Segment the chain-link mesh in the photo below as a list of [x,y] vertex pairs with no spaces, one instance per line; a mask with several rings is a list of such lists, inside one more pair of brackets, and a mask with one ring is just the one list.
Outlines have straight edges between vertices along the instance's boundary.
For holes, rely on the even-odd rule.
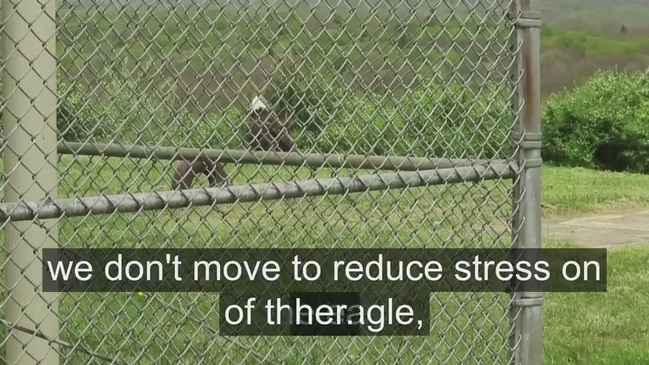
[[[222,186],[225,191],[239,186],[378,174],[382,171],[352,163],[281,163],[239,163],[226,156],[202,163],[198,156],[186,157],[183,170],[180,159],[158,153],[176,148],[220,150],[267,150],[258,159],[279,150],[326,155],[401,156],[420,158],[513,160],[518,150],[509,137],[519,111],[512,108],[519,69],[515,24],[508,16],[515,0],[431,1],[410,0],[233,2],[188,0],[173,2],[62,0],[56,7],[56,75],[39,75],[48,65],[31,65],[40,42],[53,41],[55,35],[31,30],[27,23],[50,22],[35,0],[31,9],[7,0],[2,3],[4,18],[25,24],[3,34],[3,57],[23,57],[23,66],[14,64],[1,83],[47,106],[50,98],[42,87],[44,79],[57,79],[57,131],[23,120],[55,113],[32,104],[2,103],[3,114],[12,113],[4,128],[5,184],[15,172],[23,177],[12,181],[19,192],[37,191],[5,197],[6,202],[38,202],[44,199],[143,193],[153,196],[185,183],[192,187]],[[504,248],[512,246],[512,178],[497,175],[471,183],[406,186],[356,193],[320,194],[290,199],[252,199],[227,203],[118,213],[109,209],[98,215],[89,207],[83,214],[55,219],[5,223],[8,248],[24,245],[29,251],[51,238],[61,248],[450,248],[471,247]],[[503,364],[513,355],[508,339],[514,327],[507,313],[511,296],[498,293],[432,293],[431,298],[431,332],[429,337],[219,337],[218,295],[213,293],[57,293],[59,330],[56,339],[33,329],[41,320],[4,315],[21,323],[3,322],[1,346],[7,345],[9,331],[24,333],[24,342],[49,337],[51,351],[58,351],[64,364],[115,362],[132,364],[327,363],[440,363]],[[131,145],[141,146],[140,153],[107,155],[82,153],[97,142],[132,152]],[[58,145],[43,152],[36,143],[57,132]],[[7,271],[16,254],[8,250],[0,262]],[[28,153],[36,157],[14,171],[10,169]],[[268,109],[277,125],[269,127],[264,114]],[[43,227],[36,234],[20,235],[33,226]],[[17,147],[14,160],[8,160],[7,148]],[[221,173],[211,181],[211,168]],[[256,141],[250,130],[261,129]],[[417,170],[405,162],[402,170]],[[22,298],[16,303],[32,303],[32,299]],[[31,95],[22,88],[29,82]],[[58,180],[58,194],[51,194]],[[3,305],[14,299],[5,295]]]

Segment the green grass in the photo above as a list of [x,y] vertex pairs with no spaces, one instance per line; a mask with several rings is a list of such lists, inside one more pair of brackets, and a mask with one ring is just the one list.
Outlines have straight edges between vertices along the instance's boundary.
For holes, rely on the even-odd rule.
[[645,0],[626,0],[622,1],[598,0],[548,0],[534,3],[534,7],[542,12],[544,21],[548,22],[568,24],[586,24],[592,26],[600,26],[603,24],[613,24],[619,27],[623,24],[627,26],[642,26],[646,25],[646,18],[649,13],[647,9]]
[[[66,247],[175,247],[375,247],[455,247],[468,246],[505,247],[510,241],[505,225],[511,213],[508,196],[509,180],[356,194],[347,197],[333,196],[148,212],[137,214],[113,214],[64,219],[60,221],[59,243]],[[217,294],[186,294],[148,293],[143,297],[128,293],[78,293],[61,295],[62,339],[74,343],[82,343],[104,354],[140,364],[192,364],[200,360],[210,363],[257,363],[263,357],[270,363],[374,363],[379,358],[386,363],[418,363],[424,361],[450,364],[461,363],[464,355],[472,362],[505,363],[506,351],[499,351],[506,342],[509,327],[506,317],[507,296],[494,293],[437,293],[432,296],[431,336],[424,338],[395,337],[335,338],[218,337]],[[643,347],[648,338],[642,324],[649,308],[639,299],[648,296],[646,281],[648,249],[612,251],[610,269],[610,294],[548,294],[545,322],[547,364],[569,364],[642,363],[649,355]],[[638,205],[649,203],[649,193],[634,186],[647,186],[649,177],[550,167],[544,167],[543,201],[561,212],[590,212],[613,206],[621,209],[628,201]],[[59,164],[63,173],[60,186],[61,196],[111,194],[122,191],[143,192],[168,186],[171,172],[166,164],[117,159],[79,158],[74,161],[66,155]],[[291,180],[295,169],[249,166],[240,168],[228,165],[236,183]],[[83,363],[89,358],[78,351],[70,351],[69,364]],[[307,171],[299,171],[299,179],[309,178]]]
[[629,55],[646,52],[649,48],[649,41],[643,36],[621,36],[617,34],[609,34],[605,35],[592,30],[574,29],[566,27],[561,27],[546,25],[542,27],[542,49],[546,50],[556,48],[566,49],[572,52],[581,51],[584,57],[606,55]]
[[[416,66],[430,60],[441,61],[440,56],[448,51],[457,57],[466,57],[460,48],[445,49],[445,45],[457,40],[456,47],[469,42],[473,36],[479,33],[480,42],[495,41],[496,36],[505,41],[508,30],[494,18],[484,20],[477,16],[468,16],[464,19],[431,18],[429,14],[419,14],[417,18],[408,21],[385,12],[373,16],[366,14],[330,17],[328,12],[311,14],[302,10],[291,11],[281,10],[255,15],[227,8],[223,11],[213,10],[194,12],[179,11],[120,16],[104,12],[88,14],[66,13],[60,17],[62,64],[66,67],[73,65],[81,66],[89,58],[103,58],[102,53],[117,51],[128,52],[131,57],[139,58],[154,55],[202,55],[190,58],[194,67],[204,66],[206,60],[220,67],[229,67],[243,59],[257,60],[287,53],[305,57],[305,61],[317,65],[325,52],[327,59],[347,58],[357,66],[371,56],[380,56],[402,62],[406,60]],[[374,47],[373,54],[359,52]],[[424,48],[429,53],[416,52]]]
[[[216,90],[200,92],[201,97],[209,97],[221,105],[228,105],[238,92],[253,92],[249,84],[254,83],[258,89],[265,78],[280,71],[274,68],[289,56],[298,62],[299,72],[309,78],[333,80],[360,88],[403,90],[413,76],[417,82],[420,76],[451,72],[474,78],[477,69],[481,74],[478,80],[489,76],[494,64],[506,57],[509,28],[503,25],[501,12],[496,11],[489,17],[461,14],[447,20],[444,14],[419,11],[416,18],[409,19],[404,15],[395,16],[384,8],[375,15],[360,11],[356,14],[331,16],[326,10],[311,14],[303,9],[294,11],[280,10],[257,14],[241,12],[228,7],[223,10],[180,10],[134,14],[116,14],[110,11],[85,13],[63,12],[58,19],[60,27],[57,48],[62,69],[71,77],[79,72],[78,83],[96,87],[96,81],[103,80],[105,69],[119,68],[122,73],[136,69],[146,72],[149,79],[171,78],[204,83],[198,90],[214,82],[225,83]],[[130,59],[128,65],[116,65],[115,60]],[[156,64],[152,69],[142,70],[146,64]],[[402,79],[393,83],[390,79],[397,76]]]
[[649,314],[649,306],[646,301],[649,296],[649,269],[646,264],[649,259],[649,247],[645,245],[611,250],[608,256],[608,293],[549,293],[545,295],[544,323],[544,364],[632,365],[649,363],[649,350],[646,345],[649,341],[649,325],[646,319]]
[[[227,7],[223,10],[180,10],[118,15],[112,10],[86,13],[62,11],[59,15],[59,30],[57,50],[63,73],[78,84],[100,94],[107,70],[117,70],[121,73],[145,73],[146,81],[172,79],[176,90],[182,97],[188,97],[189,109],[216,112],[264,88],[269,78],[281,77],[282,69],[277,67],[287,56],[297,60],[299,73],[310,79],[322,79],[359,91],[391,91],[397,94],[434,76],[481,83],[486,79],[503,84],[505,80],[510,28],[503,25],[501,8],[483,20],[483,14],[456,13],[451,19],[442,10],[431,17],[430,9],[419,9],[415,17],[389,14],[387,7],[380,7],[376,17],[360,10],[352,17],[340,12],[334,17],[324,10],[311,14],[303,8],[290,12],[283,8],[269,13],[237,12]],[[589,59],[596,67],[609,68],[615,64],[645,64],[639,55],[649,52],[649,44],[644,30],[633,28],[625,35],[619,35],[619,25],[604,31],[581,29],[577,26],[550,23],[542,28],[542,53],[549,56],[543,63],[559,70]],[[572,88],[573,80],[554,75],[554,71],[546,73],[544,80],[559,79],[550,83]],[[569,72],[576,80],[589,75],[591,66],[586,63],[580,72]]]
[[629,209],[649,206],[649,193],[646,187],[649,182],[649,176],[637,174],[588,170],[580,168],[546,167],[543,171],[543,204],[545,204],[544,215],[548,216],[593,213],[623,209]]
[[[73,66],[101,65],[108,54],[119,60],[126,55],[144,61],[164,56],[180,67],[185,67],[188,61],[192,68],[225,70],[235,66],[236,72],[235,80],[242,81],[246,76],[239,62],[246,60],[257,62],[266,59],[277,59],[287,55],[299,57],[311,74],[317,68],[322,75],[330,77],[340,71],[333,68],[345,59],[352,68],[359,70],[367,60],[377,61],[390,60],[396,70],[404,64],[414,69],[444,66],[449,60],[470,62],[472,68],[475,62],[486,64],[505,56],[504,48],[511,29],[504,25],[502,9],[493,9],[489,17],[479,13],[456,12],[450,17],[441,10],[433,14],[430,10],[418,9],[415,17],[391,14],[386,7],[380,7],[376,15],[357,9],[353,15],[338,12],[332,17],[330,12],[321,10],[313,12],[303,9],[275,9],[268,12],[248,13],[229,7],[223,9],[158,11],[135,14],[118,14],[112,10],[84,13],[64,11],[59,17],[60,31],[58,47],[63,67],[67,69]],[[585,56],[640,53],[649,50],[649,44],[643,34],[621,36],[617,28],[610,34],[551,23],[543,26],[542,37],[543,49],[560,48],[582,51]],[[323,58],[332,63],[322,67]]]
[[[328,247],[415,247],[476,245],[503,246],[507,238],[503,225],[508,209],[505,189],[510,185],[504,181],[499,184],[442,186],[434,189],[411,189],[358,194],[347,198],[336,196],[254,203],[143,213],[136,216],[124,214],[65,219],[60,222],[60,244],[69,247]],[[438,294],[434,297],[444,304],[433,319],[436,329],[448,325],[462,330],[463,343],[450,347],[435,334],[429,338],[398,338],[387,341],[383,338],[334,339],[278,338],[240,338],[233,340],[238,346],[229,346],[229,340],[215,335],[219,323],[216,315],[217,297],[211,294],[149,294],[144,298],[131,294],[83,294],[63,294],[61,308],[64,317],[63,338],[79,340],[98,351],[141,363],[175,364],[178,355],[185,364],[195,363],[202,355],[209,363],[227,357],[227,363],[244,363],[247,347],[260,356],[269,358],[270,363],[301,363],[303,353],[312,364],[327,361],[351,362],[355,359],[365,363],[380,356],[389,359],[416,362],[419,353],[412,348],[425,348],[443,361],[452,359],[452,351],[467,352],[490,363],[506,354],[491,352],[506,340],[508,326],[504,320],[487,325],[489,336],[483,338],[484,316],[502,319],[507,298],[497,294]],[[63,197],[75,190],[84,194],[116,193],[120,190],[146,191],[151,189],[151,183],[168,187],[169,172],[162,170],[163,164],[125,161],[115,174],[118,159],[111,159],[107,165],[103,159],[80,159],[62,179],[61,188]],[[246,166],[235,177],[235,183],[269,181],[274,168]],[[493,205],[481,210],[478,203],[494,193]],[[75,351],[72,355],[72,363],[78,363],[87,358]],[[283,169],[278,180],[291,178],[292,169]],[[137,357],[145,349],[148,356],[164,355],[164,359]],[[70,163],[68,158],[62,158],[61,169]],[[500,220],[490,229],[483,224]],[[460,333],[453,333],[447,340],[458,339]]]

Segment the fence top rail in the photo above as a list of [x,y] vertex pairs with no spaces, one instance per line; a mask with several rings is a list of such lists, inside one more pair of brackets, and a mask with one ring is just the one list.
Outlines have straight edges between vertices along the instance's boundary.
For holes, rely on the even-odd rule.
[[3,222],[83,216],[89,214],[131,213],[149,210],[171,209],[257,201],[296,198],[329,194],[344,194],[393,188],[415,187],[486,180],[515,178],[519,166],[514,162],[489,165],[431,170],[377,174],[274,183],[247,184],[222,187],[153,192],[131,193],[107,196],[81,197],[62,199],[50,199],[38,202],[0,203],[0,218]]
[[257,151],[222,149],[208,149],[155,146],[109,144],[74,142],[61,142],[57,149],[60,154],[112,157],[169,160],[189,160],[206,159],[225,163],[254,164],[261,163],[271,165],[320,167],[410,171],[482,165],[497,163],[508,163],[504,160],[412,157],[346,154],[329,154],[294,152]]

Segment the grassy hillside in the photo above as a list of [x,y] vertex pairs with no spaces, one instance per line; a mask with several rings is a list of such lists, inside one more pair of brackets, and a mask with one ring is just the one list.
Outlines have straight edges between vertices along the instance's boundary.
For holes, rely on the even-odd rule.
[[582,24],[587,24],[591,26],[609,26],[613,24],[625,25],[634,27],[641,26],[645,26],[647,17],[649,14],[649,1],[645,0],[546,0],[538,1],[533,1],[536,7],[543,12],[544,18],[548,21],[555,23],[563,23],[567,24],[571,23],[575,26]]
[[[159,83],[166,79],[171,80],[170,88],[194,111],[215,111],[243,101],[256,91],[265,89],[272,77],[289,77],[278,73],[278,69],[288,57],[296,63],[297,73],[308,79],[345,86],[360,93],[379,92],[397,92],[422,84],[422,78],[433,77],[455,80],[481,81],[485,78],[504,83],[508,28],[503,25],[507,1],[480,3],[473,11],[454,9],[453,14],[444,4],[432,11],[432,3],[369,2],[343,3],[332,10],[333,2],[283,3],[272,8],[261,6],[259,1],[229,4],[222,8],[213,4],[188,2],[174,7],[154,9],[139,3],[130,3],[131,12],[103,3],[91,6],[81,3],[59,11],[59,54],[64,77],[87,87],[90,98],[99,98],[113,71],[128,75],[135,72]],[[546,24],[542,34],[542,91],[544,95],[582,83],[598,69],[619,68],[632,72],[649,66],[649,29],[642,22],[649,14],[649,1],[584,1],[550,0],[537,2]],[[152,90],[147,81],[140,86],[148,92],[162,93],[168,90]],[[622,24],[628,29],[623,35],[620,31]]]

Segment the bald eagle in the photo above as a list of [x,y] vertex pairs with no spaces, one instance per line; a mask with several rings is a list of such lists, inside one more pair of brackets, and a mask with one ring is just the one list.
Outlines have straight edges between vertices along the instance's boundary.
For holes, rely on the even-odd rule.
[[[279,122],[266,101],[262,96],[255,96],[252,101],[250,113],[248,117],[247,123],[249,130],[248,138],[253,150],[277,151],[288,152],[295,150],[295,144],[285,127]],[[172,189],[190,189],[197,174],[207,174],[210,187],[216,187],[227,184],[227,176],[223,164],[217,161],[181,161],[178,166],[172,180]]]
[[295,144],[284,125],[278,121],[276,116],[272,111],[265,99],[261,96],[256,96],[253,100],[251,106],[251,112],[248,118],[248,124],[251,147],[253,150],[276,151],[289,152],[295,150]]

